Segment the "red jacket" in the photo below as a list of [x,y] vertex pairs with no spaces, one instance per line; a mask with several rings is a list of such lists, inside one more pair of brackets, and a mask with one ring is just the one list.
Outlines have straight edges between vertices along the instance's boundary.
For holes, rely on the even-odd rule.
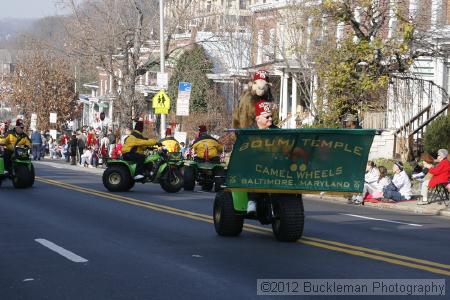
[[433,175],[428,185],[431,189],[432,188],[442,183],[448,183],[450,176],[450,161],[447,159],[443,159],[442,161],[438,163],[435,167],[431,168],[427,171]]
[[91,145],[93,141],[93,134],[92,132],[88,132],[87,137],[86,145],[88,146],[92,146]]

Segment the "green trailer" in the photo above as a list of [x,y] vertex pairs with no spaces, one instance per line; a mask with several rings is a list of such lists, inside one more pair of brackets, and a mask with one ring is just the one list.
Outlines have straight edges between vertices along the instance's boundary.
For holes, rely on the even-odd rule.
[[[269,130],[243,129],[236,132],[237,137],[229,163],[225,180],[225,189],[216,194],[213,211],[214,226],[217,233],[223,236],[237,236],[242,232],[244,219],[257,219],[262,224],[271,224],[275,237],[280,241],[292,242],[302,238],[305,218],[302,195],[310,193],[323,193],[338,195],[348,195],[362,192],[364,185],[364,174],[370,148],[375,134],[375,130],[355,129],[277,129]],[[247,214],[247,205],[249,198],[257,202],[256,213]]]

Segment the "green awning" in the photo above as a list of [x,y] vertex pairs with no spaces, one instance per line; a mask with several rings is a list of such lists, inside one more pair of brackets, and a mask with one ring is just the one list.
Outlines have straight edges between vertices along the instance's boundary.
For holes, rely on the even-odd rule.
[[[159,53],[152,53],[146,63],[144,63],[143,68],[144,68],[148,71],[153,72],[159,72],[160,70],[160,58]],[[176,64],[181,57],[186,51],[185,48],[178,48],[170,52],[170,53],[166,61],[166,64],[173,65],[171,66],[176,65]]]
[[172,65],[176,65],[176,64],[184,53],[186,52],[185,48],[178,48],[174,50],[169,54],[167,61],[167,62]]

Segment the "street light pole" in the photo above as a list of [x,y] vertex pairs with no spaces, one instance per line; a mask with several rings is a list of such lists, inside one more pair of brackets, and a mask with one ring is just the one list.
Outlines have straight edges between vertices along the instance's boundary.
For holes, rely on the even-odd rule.
[[[165,63],[164,42],[164,0],[160,0],[159,2],[160,8],[160,70],[161,74],[164,74],[165,70]],[[161,138],[164,138],[166,129],[166,116],[165,114],[161,114],[160,125],[160,134]]]

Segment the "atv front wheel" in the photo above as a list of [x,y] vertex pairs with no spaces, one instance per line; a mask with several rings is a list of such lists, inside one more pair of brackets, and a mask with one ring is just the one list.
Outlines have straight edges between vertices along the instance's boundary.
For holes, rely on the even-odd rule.
[[181,172],[179,169],[168,167],[166,172],[168,173],[163,175],[160,182],[161,188],[165,191],[169,193],[175,193],[180,191],[183,185],[183,180]]
[[13,166],[14,170],[14,172],[12,178],[13,186],[20,189],[23,188],[31,187],[34,182],[34,169],[32,169],[32,171],[29,170],[27,165],[21,164],[17,164]]
[[127,167],[122,165],[113,165],[108,167],[104,172],[102,178],[105,188],[112,192],[122,192],[127,191],[133,186],[132,182],[135,180],[131,176],[129,171]]
[[191,166],[186,166],[184,169],[184,176],[183,174],[184,180],[184,190],[190,191],[194,190],[195,186],[195,168]]

